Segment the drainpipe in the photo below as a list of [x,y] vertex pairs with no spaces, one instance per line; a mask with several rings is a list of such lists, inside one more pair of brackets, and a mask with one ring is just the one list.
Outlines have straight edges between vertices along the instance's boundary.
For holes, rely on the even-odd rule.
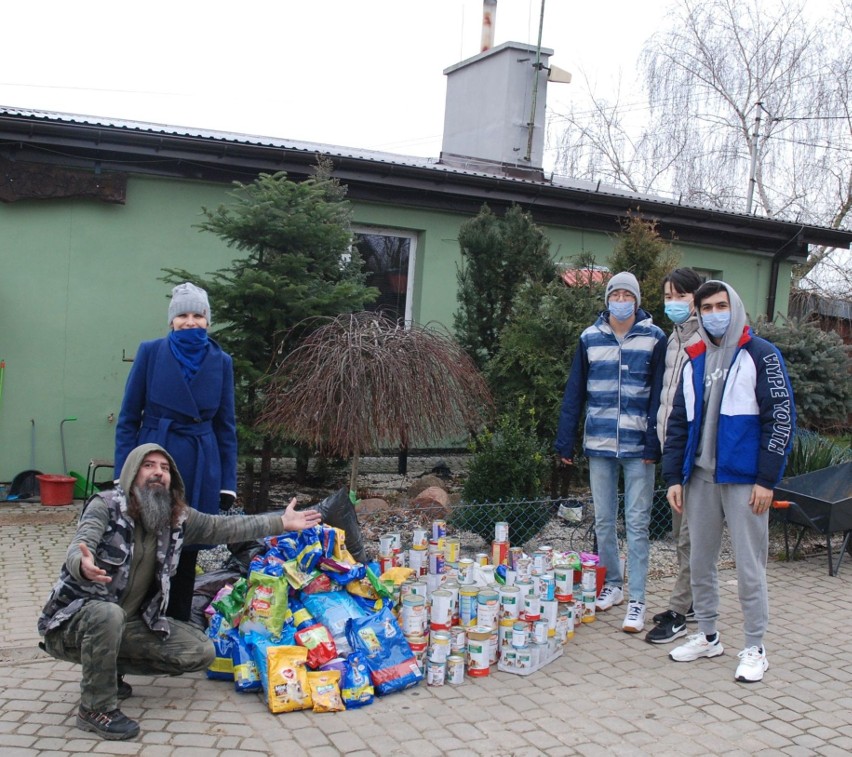
[[767,301],[766,316],[768,320],[773,321],[776,302],[776,294],[778,282],[780,265],[781,263],[803,247],[803,227],[801,227],[792,238],[782,245],[773,256],[770,271],[770,280]]
[[540,13],[540,19],[535,63],[534,68],[535,73],[532,94],[531,110],[528,128],[528,132],[527,149],[525,159],[528,164],[531,160],[532,146],[534,133],[537,102],[537,94],[540,75],[542,69],[541,60],[542,35],[545,7],[545,0],[541,0]]

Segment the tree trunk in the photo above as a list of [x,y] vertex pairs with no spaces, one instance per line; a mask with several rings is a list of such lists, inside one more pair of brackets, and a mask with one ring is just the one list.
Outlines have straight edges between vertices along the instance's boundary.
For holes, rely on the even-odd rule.
[[401,448],[398,454],[398,475],[407,475],[408,450],[408,446]]
[[310,455],[308,448],[303,445],[299,445],[296,449],[295,458],[295,478],[297,483],[302,485],[306,483],[308,478]]
[[244,467],[244,476],[241,494],[244,510],[248,514],[256,514],[258,511],[258,504],[255,495],[255,478],[254,455],[246,460]]
[[273,447],[271,439],[267,437],[263,440],[261,459],[260,484],[258,494],[258,503],[261,511],[269,510],[270,500],[269,496],[271,472],[271,464],[273,453]]

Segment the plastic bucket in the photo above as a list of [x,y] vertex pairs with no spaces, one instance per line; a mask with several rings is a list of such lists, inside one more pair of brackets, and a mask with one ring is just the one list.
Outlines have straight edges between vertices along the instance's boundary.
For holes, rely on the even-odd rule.
[[75,477],[53,474],[40,474],[35,477],[39,482],[41,504],[48,506],[61,506],[73,504],[74,487],[77,481]]

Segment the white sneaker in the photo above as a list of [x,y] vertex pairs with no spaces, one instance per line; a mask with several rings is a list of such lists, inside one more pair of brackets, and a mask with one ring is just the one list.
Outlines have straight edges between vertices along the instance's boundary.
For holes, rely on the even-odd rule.
[[645,626],[645,602],[630,601],[628,605],[628,610],[621,629],[628,633],[639,633],[643,631]]
[[751,646],[738,653],[738,657],[740,661],[736,669],[735,680],[741,682],[758,682],[762,680],[764,672],[768,669],[769,665],[765,651],[765,647]]
[[602,589],[596,600],[595,606],[597,611],[605,611],[614,606],[621,605],[624,600],[624,596],[622,588],[617,586],[607,584]]
[[709,642],[703,632],[687,636],[687,642],[672,650],[669,655],[672,660],[679,662],[686,662],[693,661],[702,657],[714,657],[723,654],[724,650],[720,640],[720,636],[717,631],[715,642]]

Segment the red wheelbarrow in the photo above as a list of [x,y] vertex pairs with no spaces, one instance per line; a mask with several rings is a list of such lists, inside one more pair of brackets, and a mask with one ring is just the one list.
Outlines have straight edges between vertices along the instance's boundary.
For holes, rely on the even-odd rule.
[[[811,529],[825,535],[829,576],[838,574],[844,555],[848,550],[852,555],[852,465],[851,461],[820,470],[782,480],[775,488],[773,506],[784,524],[786,559],[791,559],[788,537],[788,525],[798,526],[800,530],[791,555],[794,559],[806,530]],[[844,534],[836,564],[833,557],[831,535],[840,532]]]

